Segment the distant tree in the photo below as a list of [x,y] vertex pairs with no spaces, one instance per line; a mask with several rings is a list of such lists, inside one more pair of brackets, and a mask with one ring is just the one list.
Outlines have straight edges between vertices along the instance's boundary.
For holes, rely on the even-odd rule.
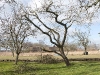
[[84,55],[88,55],[85,53],[87,53],[87,49],[90,42],[89,38],[90,34],[85,32],[77,31],[79,32],[75,32],[74,37],[76,37],[75,41],[76,40],[78,40],[79,44],[79,45],[83,46],[85,51],[84,50]]
[[94,42],[94,43],[89,44],[88,46],[88,50],[93,50],[94,51],[99,49],[99,45]]
[[77,44],[73,43],[72,43],[67,44],[69,43],[65,44],[64,48],[67,53],[68,56],[68,52],[72,51],[76,51],[77,49]]
[[23,45],[23,52],[30,52],[30,48],[34,47],[33,46],[33,43],[31,42],[24,42]]

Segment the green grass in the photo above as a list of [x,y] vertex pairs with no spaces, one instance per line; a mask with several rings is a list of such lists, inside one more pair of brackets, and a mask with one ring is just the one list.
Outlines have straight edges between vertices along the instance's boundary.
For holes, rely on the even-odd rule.
[[64,63],[52,64],[42,64],[30,62],[28,63],[24,63],[20,62],[19,65],[15,66],[17,65],[14,65],[14,62],[0,62],[0,75],[100,75],[100,62],[71,62],[71,66],[67,67],[66,67]]

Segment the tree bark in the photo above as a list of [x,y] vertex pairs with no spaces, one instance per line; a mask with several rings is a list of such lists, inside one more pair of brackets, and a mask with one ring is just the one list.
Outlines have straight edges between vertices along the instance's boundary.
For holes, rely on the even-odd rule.
[[63,56],[61,56],[63,59],[66,65],[66,66],[70,66],[70,63],[66,55],[65,55],[63,47],[61,49],[61,55]]
[[68,59],[64,53],[62,57],[66,65],[66,66],[70,66],[70,63]]
[[15,63],[17,66],[18,62],[19,54],[16,55]]
[[87,47],[85,47],[85,50],[84,55],[87,55]]

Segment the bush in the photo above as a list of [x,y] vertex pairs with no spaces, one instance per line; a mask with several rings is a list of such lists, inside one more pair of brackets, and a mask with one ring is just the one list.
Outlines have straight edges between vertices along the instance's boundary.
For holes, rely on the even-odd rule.
[[[16,66],[15,69],[15,71],[13,72],[20,74],[30,71],[34,71],[36,69],[28,65],[28,62],[25,62],[21,64]],[[34,75],[36,74],[31,74]]]
[[59,62],[60,61],[52,56],[54,55],[47,55],[49,54],[41,56],[40,56],[37,58],[39,63],[50,64],[54,64]]

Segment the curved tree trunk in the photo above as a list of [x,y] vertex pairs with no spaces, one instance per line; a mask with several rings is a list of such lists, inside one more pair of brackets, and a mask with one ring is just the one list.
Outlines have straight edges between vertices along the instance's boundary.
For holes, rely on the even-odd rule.
[[65,49],[61,48],[61,55],[63,56],[61,56],[63,59],[66,65],[66,66],[70,66],[70,63],[67,57],[64,52],[64,50]]
[[68,59],[64,53],[62,57],[66,65],[66,66],[70,66],[70,63]]

